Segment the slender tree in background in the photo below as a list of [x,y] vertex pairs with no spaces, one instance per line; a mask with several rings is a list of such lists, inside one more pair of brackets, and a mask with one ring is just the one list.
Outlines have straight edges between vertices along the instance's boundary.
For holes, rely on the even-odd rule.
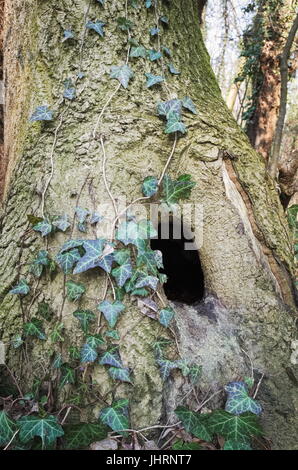
[[[177,420],[172,411],[179,405],[198,406],[191,386],[176,369],[164,382],[151,346],[161,337],[173,339],[171,354],[203,366],[197,394],[202,403],[204,394],[219,391],[229,381],[250,375],[252,368],[256,379],[262,378],[257,395],[264,409],[263,426],[275,449],[292,449],[296,447],[294,361],[290,361],[296,311],[290,236],[277,193],[266,173],[264,160],[251,146],[223,101],[199,29],[198,0],[158,1],[156,7],[145,8],[145,3],[120,0],[101,2],[91,0],[7,0],[5,16],[5,49],[4,68],[6,84],[5,121],[5,183],[1,218],[0,317],[1,338],[6,347],[6,363],[23,393],[37,387],[48,400],[48,410],[55,410],[59,403],[77,403],[90,414],[98,415],[99,410],[119,398],[129,398],[132,429]],[[188,304],[176,298],[170,303],[176,313],[170,330],[140,311],[136,297],[124,296],[125,309],[119,316],[117,328],[123,364],[132,371],[133,384],[120,382],[117,388],[103,365],[88,363],[72,366],[75,348],[81,348],[83,338],[74,311],[89,311],[96,332],[105,332],[106,320],[100,317],[96,306],[103,301],[114,302],[116,279],[98,267],[78,275],[56,269],[36,277],[36,260],[42,249],[55,261],[60,247],[71,238],[76,240],[76,251],[69,256],[81,258],[82,239],[97,239],[94,226],[85,231],[83,212],[77,213],[79,225],[74,224],[65,231],[51,231],[53,217],[67,214],[72,222],[76,206],[94,212],[102,202],[111,203],[117,213],[119,200],[125,195],[129,203],[142,196],[141,188],[145,175],[160,178],[168,161],[167,172],[173,180],[188,173],[195,183],[187,202],[204,208],[203,243],[198,252],[204,276],[197,275],[197,289],[206,295],[201,302]],[[165,122],[158,114],[156,104],[189,96],[195,105],[182,116],[188,132],[175,115],[171,115],[175,132],[164,133]],[[70,369],[64,377],[64,387],[56,385],[62,371],[49,366],[59,354]],[[157,296],[152,289],[151,295],[161,308],[169,302],[161,288]],[[77,304],[72,282],[82,284],[86,292]],[[223,405],[223,396],[219,393],[207,404],[211,409]],[[44,237],[31,227],[41,222]],[[20,295],[10,293],[16,287],[21,288]]]

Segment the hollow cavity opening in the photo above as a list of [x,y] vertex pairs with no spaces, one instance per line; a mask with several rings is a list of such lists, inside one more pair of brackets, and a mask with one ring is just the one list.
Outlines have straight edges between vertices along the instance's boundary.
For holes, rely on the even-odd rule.
[[[194,243],[194,238],[190,239],[187,233],[187,238],[183,235],[187,232],[183,228],[179,231],[173,222],[169,222],[168,229],[165,229],[160,222],[158,229],[158,237],[151,240],[151,249],[162,251],[164,268],[159,270],[167,276],[167,281],[164,285],[164,290],[166,295],[169,300],[192,304],[201,300],[204,295],[204,275],[198,251]],[[191,247],[196,249],[188,249]]]

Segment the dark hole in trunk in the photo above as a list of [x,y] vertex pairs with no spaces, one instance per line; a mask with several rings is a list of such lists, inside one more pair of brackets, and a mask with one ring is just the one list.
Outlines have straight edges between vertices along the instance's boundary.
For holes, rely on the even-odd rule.
[[169,238],[163,239],[161,235],[161,223],[158,227],[158,238],[150,240],[152,250],[161,250],[163,258],[164,269],[158,270],[167,275],[168,279],[164,286],[164,290],[166,295],[169,300],[192,304],[201,300],[204,295],[204,275],[199,256],[198,249],[192,250],[184,249],[186,244],[194,241],[183,237],[183,231],[182,229],[181,239],[176,239],[173,235],[173,223],[169,223]]

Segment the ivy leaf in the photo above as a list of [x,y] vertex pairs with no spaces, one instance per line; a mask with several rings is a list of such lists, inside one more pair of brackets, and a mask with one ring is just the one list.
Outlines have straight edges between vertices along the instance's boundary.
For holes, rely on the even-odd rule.
[[131,278],[133,270],[132,271],[132,266],[129,262],[125,264],[123,264],[119,267],[112,270],[112,274],[116,280],[118,285],[118,286],[123,287],[123,286],[127,280]]
[[228,394],[228,396],[225,407],[226,411],[233,414],[238,415],[249,411],[257,415],[258,415],[262,412],[262,408],[260,404],[255,400],[248,395],[248,391],[247,386],[244,382],[230,382],[225,388],[225,390]]
[[102,355],[100,359],[99,364],[104,365],[109,365],[114,367],[121,368],[123,367],[120,355],[118,346],[114,346],[108,350]]
[[249,441],[243,441],[239,442],[229,439],[231,440],[227,440],[224,445],[223,450],[252,450]]
[[241,415],[233,415],[223,410],[214,410],[208,417],[208,425],[211,431],[215,433],[220,434],[228,440],[230,439],[238,442],[245,441],[251,436],[258,435],[262,435],[263,433],[258,420],[257,416],[253,413],[247,412]]
[[172,112],[179,116],[179,119],[181,116],[182,104],[181,100],[177,99],[174,99],[163,102],[159,102],[157,105],[157,112],[159,116],[164,116],[168,119]]
[[130,262],[130,250],[128,249],[124,249],[122,250],[117,250],[114,254],[114,258],[116,262],[120,265]]
[[116,234],[116,238],[124,244],[127,245],[131,243],[136,245],[140,243],[140,239],[143,240],[152,238],[158,236],[157,232],[150,221],[143,220],[137,223],[135,221],[123,222],[118,229]]
[[45,250],[40,250],[38,253],[37,257],[35,259],[31,264],[30,268],[30,272],[34,274],[36,277],[40,277],[43,271],[43,266],[48,266],[50,261],[48,257],[48,252]]
[[64,340],[64,336],[63,338],[62,333],[64,329],[64,324],[62,323],[57,322],[50,334],[50,338],[52,343],[63,342]]
[[76,89],[73,87],[69,87],[71,88],[65,88],[63,95],[63,97],[69,100],[73,100],[76,96]]
[[[16,349],[20,347],[24,342],[21,335],[17,334],[19,335],[16,335],[12,338],[11,343],[13,347],[14,348]],[[0,428],[1,430],[1,426],[0,424]]]
[[64,363],[61,367],[61,373],[60,386],[62,387],[67,384],[74,384],[75,382],[75,371],[74,369],[70,367],[68,363]]
[[130,57],[134,57],[136,58],[140,57],[142,58],[146,58],[147,54],[147,51],[145,47],[141,46],[135,46],[131,48],[130,53]]
[[32,227],[34,231],[40,232],[43,237],[48,235],[49,234],[53,231],[53,225],[46,219],[43,220]]
[[80,353],[80,359],[81,363],[85,363],[94,362],[97,358],[98,354],[96,350],[91,347],[88,343],[85,343],[82,347]]
[[74,450],[87,448],[91,443],[95,441],[99,441],[107,437],[108,433],[108,429],[101,423],[80,423],[67,425],[64,429],[65,433],[63,438],[64,444],[65,449],[72,449]]
[[71,249],[80,247],[81,246],[82,246],[85,240],[70,240],[63,244],[63,245],[60,250],[60,253],[63,253]]
[[173,180],[166,174],[163,180],[163,193],[164,201],[169,205],[177,203],[181,199],[187,199],[190,195],[191,189],[195,186],[195,182],[191,181],[191,175],[184,174],[180,176],[177,180]]
[[148,51],[147,52],[147,53],[149,60],[153,62],[154,61],[159,60],[162,56],[161,52],[159,51],[157,51],[153,49],[152,49]]
[[131,69],[127,64],[120,66],[112,66],[111,68],[110,77],[114,79],[117,79],[120,83],[125,89],[128,87],[129,81],[133,76],[134,75]]
[[163,24],[167,25],[169,24],[169,20],[167,16],[162,16],[159,18],[160,22],[165,23]]
[[97,307],[100,312],[102,312],[105,318],[108,322],[110,328],[114,328],[117,322],[119,315],[125,308],[124,304],[120,301],[116,301],[112,303],[106,300],[103,300]]
[[160,324],[161,324],[167,328],[172,320],[175,314],[174,310],[170,307],[168,307],[166,308],[161,310],[159,316],[159,320]]
[[118,18],[117,19],[118,27],[123,31],[128,31],[133,28],[134,24],[131,21],[124,17],[120,17]]
[[90,224],[93,225],[94,225],[101,221],[102,219],[103,221],[103,217],[98,214],[95,211],[91,216],[90,220]]
[[183,406],[176,407],[175,413],[182,422],[184,427],[186,431],[192,434],[196,437],[203,440],[208,441],[212,441],[212,435],[209,430],[205,416],[194,412]]
[[10,418],[5,411],[0,411],[0,447],[4,446],[9,442],[16,431],[17,427],[16,423],[12,420]]
[[56,256],[56,260],[59,265],[65,274],[70,274],[72,271],[75,264],[80,260],[81,256],[79,250],[75,248],[75,249],[62,253],[61,252]]
[[149,292],[144,288],[136,288],[138,289],[134,289],[131,291],[131,295],[134,296],[138,296],[145,297],[149,295]]
[[159,280],[158,278],[153,276],[148,275],[140,278],[135,285],[135,288],[140,288],[148,286],[155,291],[157,288],[157,287]]
[[33,336],[38,338],[42,340],[46,340],[46,336],[43,330],[43,325],[41,320],[34,318],[29,322],[25,323],[24,322],[23,329],[25,336]]
[[73,312],[73,316],[79,320],[81,328],[85,333],[87,332],[89,328],[89,324],[94,321],[96,317],[94,313],[92,311],[88,310],[75,310],[77,311]]
[[201,450],[202,448],[202,446],[196,442],[185,442],[182,440],[177,440],[172,447],[172,450],[184,450],[182,451],[191,450]]
[[58,422],[56,417],[52,415],[49,415],[43,418],[36,416],[30,415],[21,417],[17,422],[20,427],[19,439],[24,443],[28,442],[38,435],[41,438],[43,447],[51,444],[55,442],[58,437],[62,436],[64,432],[61,426]]
[[53,313],[52,309],[51,309],[49,304],[45,302],[41,302],[38,304],[38,308],[37,313],[46,320],[49,321],[51,320]]
[[102,409],[99,416],[102,422],[108,426],[114,431],[122,431],[129,428],[128,407],[129,403],[127,399],[122,399],[113,403],[111,407],[109,407]]
[[50,110],[47,105],[43,106],[38,106],[33,113],[30,118],[30,122],[39,121],[49,121],[53,119],[53,111]]
[[161,47],[163,48],[161,48],[164,53],[169,57],[171,57],[172,54],[171,53],[170,49],[168,47],[164,46]]
[[72,301],[76,301],[80,299],[81,296],[85,293],[86,289],[84,285],[80,283],[77,283],[71,280],[70,280],[66,282],[67,294],[68,299]]
[[164,78],[161,76],[154,75],[150,73],[145,73],[146,78],[147,76],[147,80],[146,84],[147,88],[149,88],[155,85],[164,81]]
[[172,341],[166,338],[162,337],[159,337],[156,342],[153,343],[153,348],[157,357],[160,358],[162,358],[164,351],[165,348],[172,343]]
[[105,25],[105,23],[100,21],[92,22],[93,21],[88,21],[86,25],[86,28],[94,30],[94,31],[102,37],[104,37],[104,32],[103,28]]
[[153,4],[152,0],[145,0],[145,6],[148,10],[152,5]]
[[86,220],[86,219],[89,214],[89,210],[80,207],[76,207],[75,212],[77,218],[80,224],[83,224]]
[[159,258],[158,260],[155,252],[151,250],[146,250],[148,251],[145,251],[137,257],[137,266],[139,267],[143,265],[144,266],[148,269],[148,271],[155,275],[158,274],[157,266],[159,262]]
[[154,27],[150,29],[149,32],[151,36],[155,36],[159,34],[160,30],[158,27]]
[[198,381],[201,376],[202,372],[202,366],[199,366],[194,364],[190,366],[189,374],[190,380],[193,385],[197,385]]
[[25,279],[21,279],[19,283],[8,292],[12,294],[26,295],[30,292],[30,288],[26,280]]
[[172,361],[165,359],[158,359],[157,362],[160,367],[160,371],[163,382],[164,381],[169,377],[172,370],[176,368],[179,368],[179,366],[177,366],[176,361]]
[[103,6],[105,2],[105,0],[95,0],[98,2]]
[[88,335],[87,338],[87,342],[93,349],[97,349],[104,345],[105,343],[104,339],[102,337],[100,334],[95,334],[93,335]]
[[120,340],[120,336],[117,330],[109,330],[105,332],[104,335],[108,337],[112,338],[116,340]]
[[168,114],[167,119],[167,124],[165,129],[165,133],[168,134],[180,131],[183,135],[187,132],[186,127],[180,120],[180,115],[174,112],[172,112]]
[[190,97],[187,96],[182,99],[182,104],[184,108],[190,111],[194,114],[197,114],[196,108],[194,103],[193,102]]
[[132,383],[132,382],[130,378],[130,373],[128,368],[122,368],[114,367],[110,367],[108,370],[110,376],[115,380],[119,380],[123,382],[125,382]]
[[69,39],[73,39],[74,37],[74,33],[70,30],[64,30],[63,34],[64,36],[62,40],[62,42],[63,42]]
[[87,240],[83,241],[83,247],[86,253],[81,258],[74,269],[73,274],[78,274],[95,267],[100,267],[100,259],[103,252],[103,248],[105,241],[104,239],[97,239],[93,240]]
[[69,228],[71,224],[68,222],[68,218],[67,214],[63,214],[65,215],[58,216],[53,219],[52,224],[55,227],[60,230],[64,232]]
[[106,254],[108,255],[104,256],[99,260],[98,265],[100,267],[106,272],[110,273],[114,259],[114,258],[113,254]]
[[142,185],[142,189],[143,195],[146,197],[150,197],[157,193],[158,187],[158,182],[157,178],[152,176],[149,176],[145,178]]
[[168,66],[170,73],[175,75],[179,75],[180,73],[171,62],[169,65],[168,63]]
[[62,356],[59,352],[59,354],[56,354],[52,363],[52,367],[56,369],[60,369],[63,362]]

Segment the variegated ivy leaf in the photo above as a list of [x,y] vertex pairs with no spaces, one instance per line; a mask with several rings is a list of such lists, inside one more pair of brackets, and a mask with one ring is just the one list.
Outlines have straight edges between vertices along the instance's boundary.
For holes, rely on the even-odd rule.
[[42,340],[46,340],[46,336],[43,329],[43,325],[41,320],[34,318],[29,322],[25,323],[24,322],[23,329],[25,336],[32,336],[37,337],[37,338]]
[[226,441],[224,445],[223,450],[252,450],[251,446],[248,440],[246,441],[240,441],[240,442],[233,440],[230,439]]
[[170,73],[175,75],[179,75],[180,73],[171,62],[169,65],[168,63],[168,66]]
[[37,121],[49,121],[53,119],[53,111],[50,110],[47,105],[43,106],[38,106],[35,110],[31,116],[29,120],[32,122]]
[[90,213],[88,209],[85,209],[80,207],[76,207],[75,212],[77,218],[79,223],[83,224],[86,220],[87,217]]
[[172,180],[170,176],[166,175],[163,180],[163,193],[162,193],[164,201],[169,205],[178,203],[180,199],[184,199],[189,198],[192,188],[197,184],[191,180],[191,175],[186,174],[181,176],[176,180]]
[[71,100],[75,99],[76,95],[76,89],[73,87],[69,87],[71,88],[65,88],[63,95],[63,97],[69,100]]
[[69,223],[67,214],[63,214],[65,215],[57,216],[55,217],[52,222],[52,225],[58,229],[64,232],[69,228],[71,224]]
[[208,428],[208,423],[206,419],[205,415],[199,414],[194,412],[183,406],[179,406],[175,411],[176,414],[180,420],[181,420],[186,431],[198,438],[207,441],[212,441],[212,435]]
[[81,256],[78,249],[77,248],[61,253],[61,252],[56,256],[56,260],[59,265],[65,274],[69,274],[71,273],[76,262],[80,260]]
[[255,414],[248,412],[244,413],[240,415],[235,415],[231,414],[226,411],[222,410],[216,410],[209,414],[208,415],[208,427],[213,433],[220,434],[228,440],[230,439],[239,442],[247,441],[250,436],[257,436],[263,434],[258,418]]
[[99,417],[103,423],[110,427],[114,431],[122,431],[129,428],[128,408],[129,402],[127,399],[121,399],[111,404],[113,406],[102,409],[100,413]]
[[50,222],[46,219],[43,220],[32,227],[34,231],[40,232],[43,237],[48,235],[49,234],[53,231],[53,226],[51,222]]
[[165,359],[158,359],[157,362],[160,367],[161,378],[165,381],[170,375],[171,371],[176,368],[179,368],[176,363],[176,361],[172,361]]
[[62,40],[62,42],[63,42],[69,39],[73,39],[74,37],[74,33],[70,30],[64,30],[63,34],[64,36]]
[[130,376],[130,372],[128,368],[122,368],[114,367],[110,367],[108,370],[109,374],[114,380],[118,380],[124,382],[132,383]]
[[105,318],[108,322],[110,328],[114,328],[117,322],[119,316],[121,312],[125,309],[125,305],[122,302],[118,301],[113,302],[113,303],[106,300],[103,300],[97,307],[100,312],[102,312]]
[[119,368],[122,368],[123,366],[119,352],[119,350],[118,346],[113,346],[102,355],[99,361],[99,364],[104,365],[108,365]]
[[86,25],[86,28],[94,30],[94,31],[102,37],[104,37],[104,32],[103,28],[105,25],[105,23],[100,21],[92,22],[93,21],[88,21]]
[[83,240],[83,247],[86,253],[81,258],[74,269],[73,274],[77,274],[86,271],[95,267],[100,267],[100,263],[105,241],[104,239],[97,239],[93,240]]
[[102,256],[98,263],[98,266],[102,268],[105,271],[109,273],[111,272],[112,265],[114,260],[114,255],[112,254],[107,254],[106,256]]
[[157,277],[147,275],[147,276],[142,277],[136,282],[135,287],[136,288],[140,288],[148,286],[155,291],[157,288],[157,287],[159,280]]
[[184,108],[190,111],[194,114],[197,114],[196,108],[194,103],[193,102],[190,97],[187,96],[182,99],[182,104]]
[[75,382],[75,370],[71,367],[70,367],[68,363],[63,363],[61,366],[61,373],[60,384],[58,384],[62,387],[67,384],[74,384]]
[[145,197],[150,197],[157,193],[158,187],[158,182],[157,178],[152,176],[149,176],[145,178],[142,185],[142,191]]
[[134,24],[131,21],[124,17],[120,17],[118,18],[117,19],[118,27],[123,31],[127,31],[133,28]]
[[56,416],[50,415],[41,418],[38,416],[28,415],[20,418],[17,422],[20,428],[19,437],[21,442],[25,443],[30,441],[36,436],[40,437],[42,441],[42,447],[47,446],[53,444],[56,440],[56,439],[64,434],[64,432],[61,426],[58,422]]
[[147,51],[145,47],[141,46],[133,46],[130,51],[130,57],[134,57],[136,58],[140,57],[142,58],[146,58],[147,54]]
[[125,89],[127,88],[130,80],[133,76],[134,75],[130,67],[126,64],[125,65],[119,66],[112,66],[111,68],[110,77],[114,79],[117,79],[120,83]]
[[15,422],[11,419],[10,418],[6,412],[7,411],[0,411],[0,447],[3,447],[10,442],[11,439],[18,428]]
[[137,257],[137,267],[145,266],[148,270],[150,272],[155,275],[159,274],[158,273],[157,264],[157,260],[155,252],[151,250],[146,250],[148,251],[145,251]]
[[180,117],[177,113],[173,112],[172,112],[168,114],[167,118],[167,122],[165,130],[165,133],[168,134],[176,132],[179,132],[183,134],[187,132],[186,126],[180,121]]
[[82,347],[80,353],[80,361],[81,363],[85,363],[94,362],[97,358],[98,354],[96,350],[93,348],[87,343],[85,343]]
[[104,335],[108,337],[116,340],[120,340],[120,336],[117,330],[109,330],[105,332]]
[[239,415],[249,411],[250,412],[258,415],[262,412],[262,408],[260,404],[255,400],[248,395],[248,391],[247,386],[244,382],[231,382],[225,386],[225,390],[228,394],[228,396],[225,407],[225,410],[230,413],[237,415]]
[[67,294],[68,299],[72,301],[76,301],[80,299],[81,296],[85,293],[86,289],[84,285],[80,283],[75,282],[71,280],[70,280],[66,282]]
[[162,57],[162,55],[160,51],[157,51],[153,49],[152,49],[148,51],[147,50],[147,55],[150,61],[153,61],[151,62],[158,60]]
[[21,279],[19,283],[8,292],[12,294],[26,295],[30,292],[30,288],[26,280],[25,279]]
[[160,30],[158,27],[154,27],[150,29],[149,32],[151,36],[155,36],[159,34]]
[[83,244],[85,240],[69,240],[61,247],[60,252],[61,253],[63,253],[71,249],[76,248],[83,246]]
[[120,265],[130,262],[130,250],[128,249],[122,249],[124,250],[119,250],[115,251],[114,256],[115,261]]
[[146,79],[147,77],[146,87],[149,88],[153,86],[153,85],[157,85],[159,83],[164,82],[165,79],[159,75],[154,75],[151,73],[145,73]]
[[159,316],[159,320],[160,324],[161,324],[167,328],[171,322],[175,314],[174,310],[170,307],[168,307],[166,308],[161,310]]
[[179,119],[181,117],[182,105],[182,104],[181,100],[177,99],[173,99],[163,102],[159,102],[157,105],[157,112],[159,116],[163,116],[167,118],[172,114],[170,113],[174,113],[179,116]]
[[80,309],[73,312],[73,316],[77,319],[79,320],[81,328],[85,333],[87,332],[89,328],[89,324],[94,321],[96,317],[94,313],[92,311],[88,310],[80,310]]
[[113,277],[116,279],[118,286],[123,287],[126,281],[131,278],[133,270],[132,271],[132,266],[130,262],[123,264],[118,267],[113,269],[112,272]]

